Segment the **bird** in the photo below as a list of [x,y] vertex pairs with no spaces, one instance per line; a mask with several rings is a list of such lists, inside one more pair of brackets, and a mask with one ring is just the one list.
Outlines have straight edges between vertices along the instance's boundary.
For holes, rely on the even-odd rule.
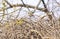
[[23,19],[18,19],[20,20],[16,20],[16,24],[18,25],[22,25],[24,21]]

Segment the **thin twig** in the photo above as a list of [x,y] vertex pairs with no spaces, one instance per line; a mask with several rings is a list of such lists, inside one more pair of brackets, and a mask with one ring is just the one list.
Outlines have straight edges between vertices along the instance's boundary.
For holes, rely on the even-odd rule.
[[48,12],[47,7],[44,1],[45,0],[41,0],[44,6],[45,10],[45,12]]
[[[19,5],[16,4],[14,5],[12,5],[12,7],[8,7],[4,9],[6,10],[9,9],[13,7],[26,7],[27,5],[29,8],[33,8],[34,10],[35,6],[30,5],[26,4],[26,6],[25,6],[22,4],[17,4]],[[44,8],[37,8],[37,10],[44,11],[46,9]],[[2,9],[4,8],[0,9],[0,11],[4,10]]]
[[21,0],[24,6],[26,6],[24,2],[22,1],[24,0]]
[[23,4],[23,6],[27,7],[27,8],[30,12],[30,8],[29,10],[28,6],[26,6],[24,2],[22,1],[24,0],[21,0]]
[[7,0],[4,0],[11,8],[12,6]]
[[37,9],[39,5],[41,2],[41,0],[39,0],[39,1],[33,12],[34,13]]

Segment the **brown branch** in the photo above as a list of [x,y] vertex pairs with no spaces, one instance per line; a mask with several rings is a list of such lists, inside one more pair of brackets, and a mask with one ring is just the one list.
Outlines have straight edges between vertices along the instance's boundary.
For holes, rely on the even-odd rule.
[[45,3],[44,0],[41,0],[45,8],[47,8]]
[[45,0],[41,0],[43,4],[45,9],[45,13],[46,13],[50,20],[52,20],[52,16],[50,15],[46,5],[44,1]]
[[24,2],[22,1],[24,0],[21,0],[24,6],[26,6]]
[[12,6],[7,0],[4,0],[11,8]]
[[[14,4],[16,5],[12,5],[12,7],[8,7],[4,9],[6,10],[14,7],[24,7],[28,6],[29,8],[33,8],[34,9],[36,7],[31,5],[25,4],[27,6],[25,6],[22,4]],[[45,8],[37,8],[37,10],[44,11],[45,11]],[[3,7],[1,10],[0,8],[0,11],[3,11]]]
[[48,10],[46,5],[44,1],[45,0],[41,0],[44,6],[45,10],[45,12],[48,12]]
[[26,6],[26,7],[30,12],[30,8],[29,10],[28,6],[25,5],[24,1],[22,0],[20,1],[22,2],[24,6]]

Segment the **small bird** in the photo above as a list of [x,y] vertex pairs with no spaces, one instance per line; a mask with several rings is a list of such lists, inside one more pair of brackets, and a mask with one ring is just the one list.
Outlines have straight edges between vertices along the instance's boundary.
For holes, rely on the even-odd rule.
[[22,25],[24,21],[23,19],[19,19],[21,20],[16,20],[16,24],[18,25]]

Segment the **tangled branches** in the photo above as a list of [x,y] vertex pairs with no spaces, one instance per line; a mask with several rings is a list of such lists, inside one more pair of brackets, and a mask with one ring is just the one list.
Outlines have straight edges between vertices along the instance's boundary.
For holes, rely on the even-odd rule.
[[[15,1],[17,0],[11,0],[13,1],[10,0],[11,1],[7,0],[2,0],[0,3],[2,6],[0,8],[0,39],[60,39],[60,26],[59,28],[60,24],[60,16],[58,13],[60,12],[59,8],[60,10],[60,2],[59,4],[58,0],[52,0],[54,1],[50,0],[47,0],[47,2],[44,0],[37,0],[39,2],[35,5],[31,5],[27,3],[23,0]],[[15,2],[14,1],[19,2],[15,4],[14,5]],[[58,14],[59,16],[56,17],[55,15]],[[37,13],[41,15],[39,15],[35,14]],[[33,0],[35,1],[37,1],[35,0]],[[33,2],[32,4],[34,4]],[[56,18],[58,17],[58,19]]]

